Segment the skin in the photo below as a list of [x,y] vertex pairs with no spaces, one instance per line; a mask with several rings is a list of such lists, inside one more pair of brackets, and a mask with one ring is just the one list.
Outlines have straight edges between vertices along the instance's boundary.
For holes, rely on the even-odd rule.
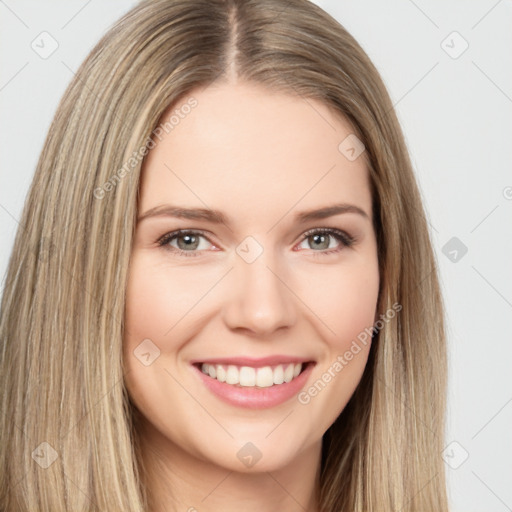
[[[337,149],[341,141],[353,131],[349,123],[320,102],[270,90],[254,84],[233,81],[190,92],[199,104],[151,149],[144,164],[140,193],[139,217],[155,207],[168,204],[222,210],[229,219],[229,225],[163,216],[146,217],[137,224],[128,280],[124,350],[127,390],[141,417],[140,431],[151,511],[275,511],[318,510],[318,489],[322,436],[344,408],[360,380],[367,361],[369,343],[307,404],[301,404],[295,397],[278,406],[256,411],[227,404],[211,393],[198,378],[189,361],[205,358],[239,356],[262,357],[281,353],[317,362],[304,389],[316,382],[375,318],[379,284],[377,245],[372,221],[372,204],[368,171],[363,155],[351,162]],[[294,213],[340,203],[355,205],[368,214],[346,213],[301,224],[294,220]],[[202,230],[206,232],[190,250],[198,254],[191,257],[172,251],[186,246],[181,236],[161,247],[157,242],[164,234],[180,229]],[[338,228],[356,239],[347,248],[333,236],[318,241],[303,234],[313,228]],[[235,250],[250,235],[264,250],[256,260],[249,264]],[[133,353],[145,338],[160,350],[159,356],[146,367]],[[241,463],[236,453],[249,441],[261,452],[261,459],[250,468]]]

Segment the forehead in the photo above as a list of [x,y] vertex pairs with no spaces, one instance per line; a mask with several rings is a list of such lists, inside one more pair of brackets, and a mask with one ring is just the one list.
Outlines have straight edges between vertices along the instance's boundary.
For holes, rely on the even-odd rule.
[[223,83],[192,91],[169,109],[161,119],[162,126],[173,117],[166,130],[159,130],[159,138],[153,137],[157,145],[148,154],[143,169],[139,210],[144,211],[162,204],[176,204],[229,210],[240,219],[282,214],[296,205],[299,210],[343,202],[357,204],[371,216],[371,197],[368,172],[363,154],[355,160],[348,159],[339,146],[354,131],[349,122],[317,100],[270,90],[259,85],[245,83],[227,84]]

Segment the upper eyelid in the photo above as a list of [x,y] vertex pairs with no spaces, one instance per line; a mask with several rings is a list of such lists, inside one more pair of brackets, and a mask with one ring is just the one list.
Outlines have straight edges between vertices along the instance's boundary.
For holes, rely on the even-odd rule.
[[206,231],[189,229],[182,229],[178,230],[172,231],[166,233],[158,238],[157,242],[167,239],[173,239],[180,235],[184,235],[188,234],[197,235],[201,236],[209,241],[213,245],[215,245],[209,238]]

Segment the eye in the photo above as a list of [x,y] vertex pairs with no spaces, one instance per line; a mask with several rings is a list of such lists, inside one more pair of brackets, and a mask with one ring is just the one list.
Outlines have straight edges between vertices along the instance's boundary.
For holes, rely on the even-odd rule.
[[[157,242],[159,246],[183,256],[188,257],[199,256],[201,252],[208,249],[208,238],[201,231],[193,230],[179,230],[163,235]],[[324,255],[339,252],[345,247],[350,247],[356,240],[345,232],[332,228],[316,228],[304,233],[301,243],[309,242],[311,247],[320,249],[319,251],[315,250],[312,252],[316,255]],[[337,241],[337,245],[332,246],[331,242],[333,239]],[[201,243],[201,239],[207,241],[207,243]]]
[[[315,228],[305,233],[301,244],[308,241],[310,247],[322,249],[319,251],[314,250],[315,255],[324,255],[339,252],[345,247],[350,247],[355,241],[355,239],[344,232],[333,228]],[[333,246],[330,242],[334,239],[337,240],[338,244]]]
[[[208,240],[201,231],[185,230],[180,230],[178,231],[172,232],[165,235],[158,240],[158,245],[170,250],[177,252],[181,255],[187,256],[198,256],[201,251],[205,249],[204,244],[201,244],[201,239]],[[176,240],[177,246],[173,245]]]

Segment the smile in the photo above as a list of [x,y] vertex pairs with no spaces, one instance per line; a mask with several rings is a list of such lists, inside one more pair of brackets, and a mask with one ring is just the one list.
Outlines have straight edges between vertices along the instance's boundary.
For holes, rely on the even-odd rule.
[[220,382],[241,387],[256,387],[265,388],[290,382],[295,378],[299,376],[303,368],[303,363],[298,363],[280,364],[273,366],[265,366],[256,368],[249,366],[244,366],[213,364],[202,363],[201,368],[202,372],[212,378]]
[[257,360],[248,358],[232,358],[221,360],[211,360],[207,362],[195,361],[191,365],[200,381],[213,395],[232,406],[253,409],[265,409],[275,407],[287,402],[297,395],[306,384],[316,363],[312,361],[302,360],[295,358],[283,358],[274,356]]

